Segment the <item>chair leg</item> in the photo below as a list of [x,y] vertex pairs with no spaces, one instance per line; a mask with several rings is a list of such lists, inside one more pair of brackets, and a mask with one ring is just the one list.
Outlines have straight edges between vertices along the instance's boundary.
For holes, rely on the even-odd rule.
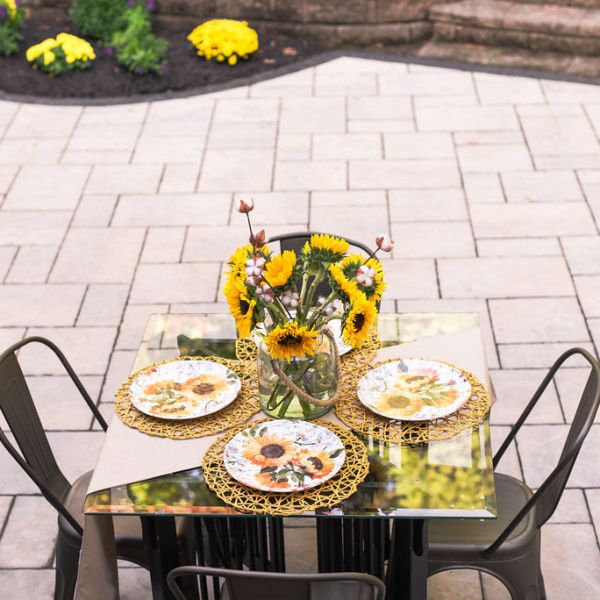
[[70,540],[59,530],[56,546],[56,564],[55,587],[54,600],[73,600],[77,577],[80,549],[80,545],[74,546]]

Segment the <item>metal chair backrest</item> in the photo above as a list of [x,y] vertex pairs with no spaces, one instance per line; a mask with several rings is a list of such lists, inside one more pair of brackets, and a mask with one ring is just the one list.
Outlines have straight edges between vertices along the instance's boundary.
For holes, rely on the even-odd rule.
[[[281,252],[288,250],[293,250],[299,257],[305,243],[310,239],[311,235],[323,233],[321,232],[297,232],[295,233],[288,233],[274,236],[269,239],[268,243],[279,242]],[[346,240],[352,249],[362,251],[368,256],[372,253],[371,249],[363,243],[340,236],[336,236]],[[328,296],[330,289],[326,282],[322,282],[316,287],[315,300],[320,296]],[[336,234],[327,234],[331,236]]]
[[592,426],[600,405],[600,364],[594,356],[583,348],[573,348],[562,354],[549,371],[529,403],[494,457],[494,467],[495,467],[544,392],[566,360],[575,355],[581,355],[590,365],[591,369],[557,465],[531,498],[497,539],[484,553],[490,554],[497,550],[528,512],[535,506],[536,512],[536,525],[540,527],[551,518],[559,502],[582,445]]
[[359,573],[290,574],[286,573],[264,572],[234,570],[205,567],[188,566],[174,569],[169,573],[167,579],[169,587],[177,600],[188,600],[177,582],[179,578],[187,576],[202,577],[216,577],[224,579],[226,588],[229,594],[229,600],[310,600],[315,597],[336,600],[383,600],[385,595],[385,586],[382,581],[370,575]]
[[51,448],[22,370],[18,361],[16,353],[20,348],[33,342],[41,343],[53,351],[64,367],[104,430],[107,426],[104,420],[62,352],[49,340],[39,337],[30,337],[14,344],[0,355],[0,409],[16,442],[19,452],[0,429],[0,441],[15,460],[38,487],[47,500],[64,516],[77,531],[81,532],[81,527],[62,503],[72,487],[60,469]]

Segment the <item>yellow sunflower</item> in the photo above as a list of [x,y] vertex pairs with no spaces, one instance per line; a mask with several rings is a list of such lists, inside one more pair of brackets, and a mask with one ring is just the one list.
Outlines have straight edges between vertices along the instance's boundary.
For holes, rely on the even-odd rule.
[[313,479],[320,479],[328,475],[333,469],[335,465],[334,461],[325,450],[316,453],[303,448],[295,458],[294,462],[299,465],[304,467]]
[[264,279],[274,288],[283,288],[291,281],[297,262],[296,254],[292,250],[287,250],[282,253],[275,256],[267,263],[264,274]]
[[305,259],[311,262],[335,262],[341,259],[347,251],[349,247],[348,242],[344,239],[325,234],[313,234],[303,247],[303,252]]
[[272,434],[253,438],[244,444],[243,456],[252,463],[261,467],[277,467],[292,461],[296,453],[296,448],[292,441],[281,438]]
[[346,277],[340,264],[333,264],[329,266],[330,283],[333,289],[338,292],[341,296],[347,300],[351,300],[356,294],[361,293],[355,281]]
[[256,305],[256,301],[250,297],[243,279],[234,273],[230,273],[224,288],[224,294],[230,310],[236,321],[237,328],[239,335],[243,338],[248,336],[252,330],[254,313],[254,309]]
[[365,263],[364,257],[358,254],[350,254],[343,259],[339,264],[346,278],[351,279],[355,276],[357,271],[363,265],[373,270],[373,276],[371,285],[359,285],[359,290],[364,292],[368,299],[377,302],[381,300],[383,292],[385,291],[386,285],[383,279],[384,274],[381,262],[375,258],[370,258]]
[[368,335],[375,321],[377,311],[374,303],[368,300],[363,292],[358,292],[351,301],[350,309],[345,318],[342,334],[343,340],[348,344],[356,348],[362,346]]
[[301,357],[312,356],[318,347],[317,332],[295,322],[295,320],[282,325],[278,325],[268,333],[264,340],[266,346],[270,355],[274,359],[282,359],[288,361],[294,357]]

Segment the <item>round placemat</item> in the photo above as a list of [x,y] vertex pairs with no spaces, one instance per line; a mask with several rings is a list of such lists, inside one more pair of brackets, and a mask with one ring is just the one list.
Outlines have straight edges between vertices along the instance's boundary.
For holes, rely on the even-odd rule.
[[[342,383],[343,387],[336,405],[336,413],[339,419],[354,431],[362,435],[370,436],[383,442],[417,444],[450,439],[462,431],[478,425],[487,414],[491,406],[491,397],[485,386],[471,373],[448,363],[446,363],[462,372],[467,378],[471,386],[471,395],[465,404],[457,411],[445,417],[429,421],[398,421],[385,418],[373,412],[361,403],[356,392],[359,379],[363,376],[364,370],[348,374]],[[399,359],[395,358],[374,365],[370,368],[374,368]]]
[[227,366],[239,376],[241,381],[241,389],[239,394],[233,402],[223,409],[215,413],[194,419],[184,420],[168,420],[149,416],[137,410],[131,402],[130,391],[130,385],[134,378],[141,374],[145,374],[160,365],[175,361],[196,360],[200,358],[186,356],[171,359],[152,364],[131,375],[125,383],[118,390],[115,397],[115,412],[124,424],[129,426],[149,435],[174,439],[189,439],[208,436],[220,433],[236,425],[244,423],[254,414],[260,411],[256,365],[255,361],[226,359],[214,356],[201,358]]
[[[206,484],[223,502],[242,513],[267,514],[273,516],[293,516],[323,508],[332,508],[351,496],[357,491],[358,486],[368,476],[369,466],[367,448],[352,432],[339,425],[320,420],[310,421],[327,428],[334,432],[344,444],[345,454],[345,461],[339,472],[332,478],[316,487],[294,493],[265,492],[246,487],[231,477],[224,466],[223,454],[226,446],[235,435],[245,429],[247,425],[239,426],[229,431],[210,446],[206,453],[202,462]],[[253,421],[253,425],[269,421],[265,419],[260,421]]]

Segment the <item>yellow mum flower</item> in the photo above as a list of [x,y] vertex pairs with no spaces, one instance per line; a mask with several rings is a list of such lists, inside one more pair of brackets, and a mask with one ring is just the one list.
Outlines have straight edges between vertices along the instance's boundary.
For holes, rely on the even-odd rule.
[[303,325],[299,325],[295,320],[282,325],[278,325],[265,336],[264,342],[270,355],[274,359],[279,359],[288,361],[293,357],[302,358],[313,355],[320,344],[317,339],[318,334],[317,332]]
[[365,293],[359,292],[353,299],[348,313],[345,318],[342,333],[343,340],[348,344],[356,348],[361,347],[368,335],[376,319],[377,311],[374,304],[366,298]]
[[231,312],[235,319],[238,332],[240,337],[244,338],[249,336],[253,326],[254,310],[256,305],[256,301],[250,297],[244,281],[238,276],[231,274],[228,278],[224,287],[224,294]]
[[282,253],[275,256],[267,263],[264,274],[264,279],[274,288],[281,288],[285,286],[290,282],[296,266],[297,260],[295,252],[287,250]]
[[198,26],[186,37],[196,49],[198,55],[208,60],[215,59],[219,62],[226,62],[232,66],[238,63],[238,59],[247,59],[250,55],[258,50],[259,45],[257,32],[248,26],[247,22],[228,19],[214,19],[205,22]]

